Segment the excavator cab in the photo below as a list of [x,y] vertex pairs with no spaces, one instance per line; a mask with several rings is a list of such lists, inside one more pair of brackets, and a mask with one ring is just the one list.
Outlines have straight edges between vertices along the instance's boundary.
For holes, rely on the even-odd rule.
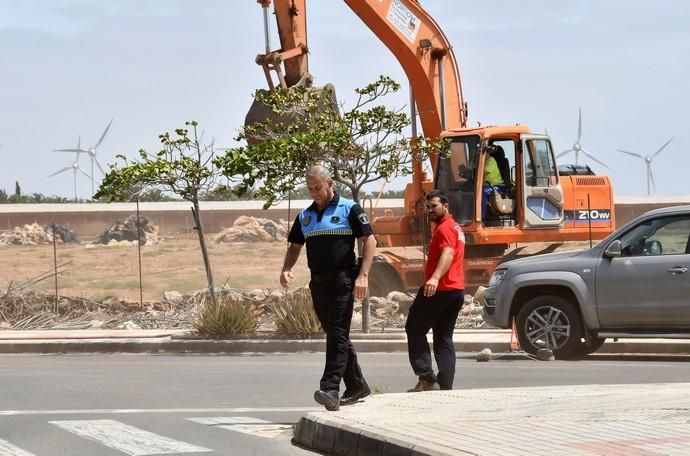
[[[525,127],[488,127],[447,135],[449,149],[438,157],[434,186],[449,195],[451,213],[459,224],[467,231],[492,230],[498,228],[542,229],[561,226],[564,218],[564,193],[561,185],[549,136],[528,133]],[[494,183],[487,182],[487,171],[490,166],[494,168]]]

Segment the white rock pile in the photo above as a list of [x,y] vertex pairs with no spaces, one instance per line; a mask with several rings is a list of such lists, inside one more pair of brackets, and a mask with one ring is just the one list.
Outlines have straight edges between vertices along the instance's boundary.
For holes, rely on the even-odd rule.
[[287,221],[281,220],[277,222],[269,219],[246,216],[240,216],[235,221],[232,227],[226,228],[215,236],[213,240],[215,243],[234,242],[265,242],[286,241],[288,225]]

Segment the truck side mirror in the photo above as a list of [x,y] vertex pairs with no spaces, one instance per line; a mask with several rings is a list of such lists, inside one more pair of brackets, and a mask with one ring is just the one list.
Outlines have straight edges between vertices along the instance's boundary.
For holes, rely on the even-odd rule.
[[605,250],[603,254],[604,258],[610,259],[622,256],[622,245],[620,240],[614,240]]

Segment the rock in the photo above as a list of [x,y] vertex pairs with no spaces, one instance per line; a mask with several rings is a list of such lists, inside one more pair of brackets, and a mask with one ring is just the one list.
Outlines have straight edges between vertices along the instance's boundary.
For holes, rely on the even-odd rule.
[[385,298],[377,297],[369,297],[370,308],[374,310],[377,309],[384,307],[386,303],[387,302]]
[[268,219],[245,216],[240,216],[235,221],[232,227],[226,228],[216,235],[213,239],[214,243],[231,242],[264,242],[285,241],[287,238],[287,222],[282,220],[278,222]]
[[397,291],[392,291],[387,295],[386,299],[387,301],[396,302],[398,305],[398,311],[406,315],[408,313],[414,298],[405,293]]
[[554,361],[555,357],[552,350],[547,348],[543,348],[538,350],[536,355],[538,360],[543,361]]
[[261,301],[265,300],[267,295],[265,291],[262,289],[254,289],[246,293],[247,296],[253,299]]
[[117,297],[113,296],[107,296],[101,300],[101,303],[106,306],[113,306],[118,305],[122,302]]
[[478,353],[476,358],[477,362],[487,362],[491,360],[492,352],[489,348],[485,348]]
[[184,298],[184,297],[180,292],[176,291],[172,290],[174,291],[167,291],[163,293],[164,300],[170,303],[181,303]]
[[473,297],[481,306],[485,306],[486,305],[485,294],[486,287],[480,286],[479,286],[475,292]]
[[154,244],[158,242],[158,234],[159,228],[149,221],[146,217],[140,216],[138,225],[136,215],[131,215],[124,221],[117,220],[99,236],[97,243],[111,245],[119,245],[111,243],[115,241],[118,243],[128,241],[126,245],[136,245],[136,241],[142,244]]
[[127,321],[119,325],[118,326],[119,329],[134,330],[141,329],[137,324],[130,320]]
[[88,327],[91,329],[95,329],[100,328],[104,325],[104,322],[100,320],[91,320]]
[[392,314],[397,313],[399,310],[399,303],[395,302],[388,301],[384,301],[384,309],[385,309],[387,313]]

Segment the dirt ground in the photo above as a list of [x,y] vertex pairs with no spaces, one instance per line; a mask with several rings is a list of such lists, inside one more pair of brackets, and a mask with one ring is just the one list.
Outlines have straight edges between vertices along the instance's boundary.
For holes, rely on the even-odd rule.
[[[57,268],[65,271],[58,275],[58,291],[61,296],[81,297],[96,301],[110,297],[139,302],[139,258],[137,245],[111,246],[98,245],[92,248],[86,246],[96,240],[86,238],[79,244],[58,244],[55,258],[52,245],[0,245],[0,287],[6,289],[12,284],[18,284],[52,271],[56,259],[58,266],[68,262],[67,266]],[[198,241],[194,234],[181,234],[174,237],[163,237],[159,244],[141,246],[141,267],[144,302],[161,301],[164,292],[173,290],[185,294],[206,287],[206,277]],[[280,287],[278,280],[286,248],[285,242],[213,243],[214,234],[209,234],[207,242],[216,286],[249,289],[276,289]],[[309,276],[306,264],[306,255],[303,251],[295,270],[294,287],[307,285]],[[55,286],[54,275],[29,288],[54,294]],[[418,248],[393,249],[404,256],[417,257],[421,255]],[[568,250],[588,247],[588,242],[563,244],[558,250]],[[532,244],[523,253],[536,253],[547,244]]]
[[[69,262],[58,278],[59,295],[82,297],[98,301],[110,296],[135,301],[139,301],[139,259],[137,246],[97,246],[93,248],[85,248],[93,239],[86,239],[80,244],[57,244],[57,265]],[[173,237],[164,237],[160,244],[141,246],[141,266],[144,301],[157,301],[162,299],[164,292],[174,290],[184,294],[206,287],[206,276],[198,241],[194,234],[186,234]],[[217,244],[212,242],[213,235],[209,235],[207,243],[216,285],[250,289],[259,288],[275,289],[280,287],[278,280],[286,246],[284,242],[226,243]],[[0,244],[0,286],[6,289],[12,283],[17,284],[54,270],[53,244],[28,246]],[[295,269],[295,286],[307,285],[308,275],[304,251]],[[55,287],[54,276],[33,285],[32,289],[54,292]]]

